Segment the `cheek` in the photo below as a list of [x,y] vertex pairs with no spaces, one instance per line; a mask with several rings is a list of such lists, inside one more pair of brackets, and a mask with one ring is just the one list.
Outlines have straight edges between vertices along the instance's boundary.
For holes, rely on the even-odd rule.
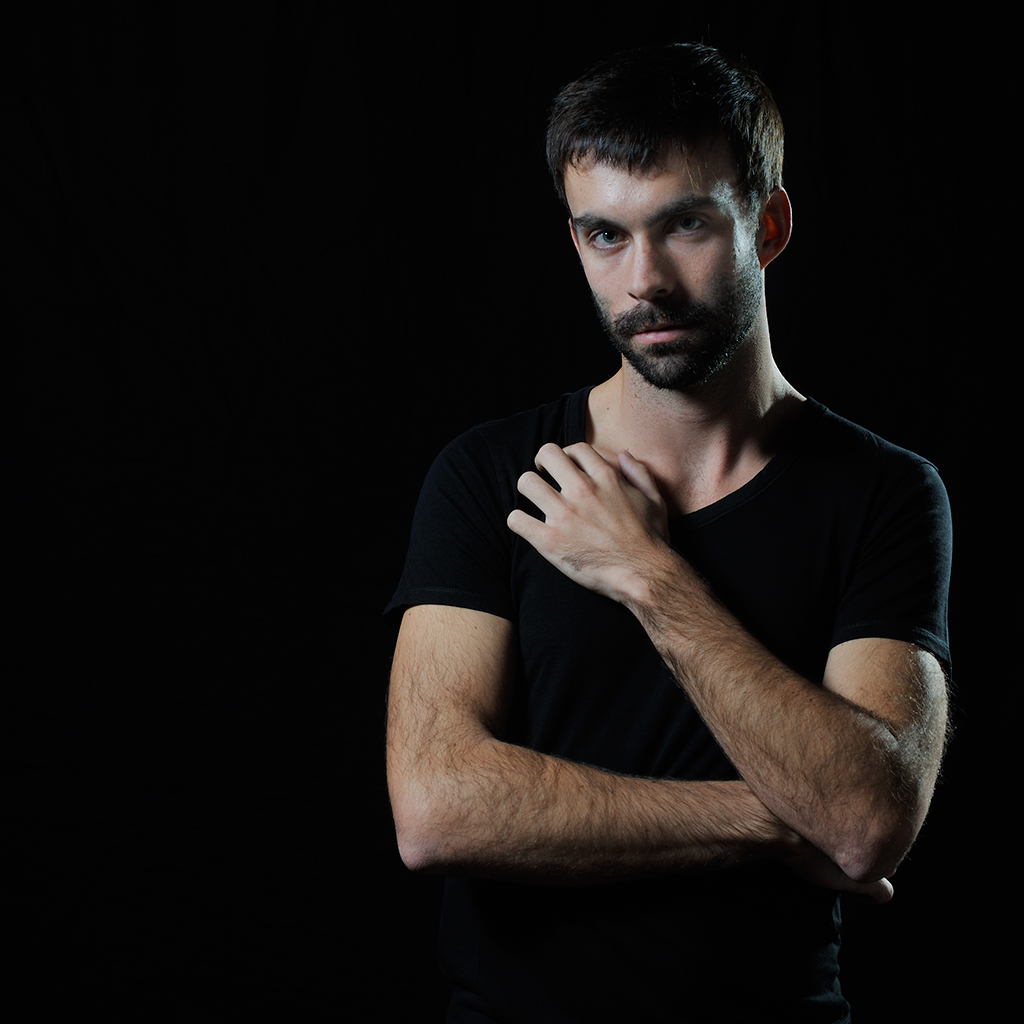
[[622,290],[618,283],[618,275],[606,265],[597,266],[584,264],[584,271],[587,282],[596,300],[605,308],[613,307],[622,300]]

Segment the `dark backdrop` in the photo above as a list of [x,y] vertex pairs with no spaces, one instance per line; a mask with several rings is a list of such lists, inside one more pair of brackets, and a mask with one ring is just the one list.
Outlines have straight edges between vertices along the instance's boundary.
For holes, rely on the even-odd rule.
[[40,14],[16,38],[16,87],[9,105],[10,322],[5,352],[10,392],[9,640],[3,693],[4,817],[10,836],[4,918],[19,947],[11,976],[45,1002],[102,1006],[111,1019],[159,1019],[160,1009],[213,1019],[244,1004],[265,1019],[329,1019],[370,995],[362,1020],[434,1021],[444,994],[432,960],[439,882],[409,877],[394,848],[383,770],[384,692],[394,633],[379,615],[398,577],[417,489],[433,455],[460,430],[596,381],[614,370],[542,163],[543,120],[553,91],[602,55],[641,42],[700,38],[748,58],[774,89],[788,129],[786,181],[795,206],[795,237],[767,279],[777,361],[799,390],[936,462],[950,490],[958,538],[952,604],[958,728],[931,816],[886,908],[849,907],[843,979],[863,1022],[919,1018],[979,1001],[1003,968],[991,934],[1008,716],[1000,714],[1009,662],[989,633],[1007,626],[1015,546],[997,551],[990,496],[1005,430],[996,387],[1009,334],[996,307],[1009,280],[1004,211],[1014,217],[998,121],[999,70],[990,46],[1002,29],[980,17],[939,28],[885,12],[811,3],[718,17],[712,4],[656,4],[598,19],[589,6],[567,12],[394,6],[347,16],[335,5],[244,4],[92,5]]

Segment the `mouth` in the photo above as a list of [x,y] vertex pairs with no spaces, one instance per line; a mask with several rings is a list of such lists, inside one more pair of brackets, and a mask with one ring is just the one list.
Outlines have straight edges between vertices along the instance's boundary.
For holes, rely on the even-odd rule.
[[654,344],[675,341],[683,337],[688,328],[682,324],[667,324],[644,329],[635,333],[631,336],[641,344]]
[[704,328],[706,321],[706,312],[698,302],[659,306],[651,304],[641,304],[617,316],[609,316],[598,303],[598,310],[611,332],[623,342],[634,343],[640,347],[654,346],[660,344],[685,344],[694,329]]

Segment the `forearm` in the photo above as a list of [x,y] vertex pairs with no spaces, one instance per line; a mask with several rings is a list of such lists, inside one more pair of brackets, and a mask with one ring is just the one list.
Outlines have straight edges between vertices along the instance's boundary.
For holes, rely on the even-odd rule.
[[760,802],[744,782],[686,782],[621,776],[486,738],[463,752],[455,768],[409,776],[393,773],[392,795],[403,858],[412,869],[562,884],[584,884],[679,871],[715,869],[773,856],[792,856],[800,850],[803,842]]
[[739,773],[766,807],[856,879],[876,879],[893,871],[915,837],[929,803],[941,755],[945,716],[945,679],[937,659],[911,644],[868,636],[831,650],[822,681],[801,678],[759,644],[714,596],[685,560],[668,545],[667,509],[650,469],[623,450],[613,466],[586,443],[562,449],[550,443],[538,451],[537,466],[551,475],[558,489],[531,471],[520,478],[519,489],[545,515],[542,522],[518,509],[509,514],[508,525],[572,580],[631,608]]
[[803,841],[768,811],[743,782],[686,782],[623,776],[500,741],[515,676],[515,629],[509,620],[451,606],[416,606],[404,615],[393,666],[388,709],[388,782],[401,854],[410,868],[567,883],[591,882],[681,870],[713,868],[770,856],[792,854]]
[[853,878],[879,877],[893,871],[918,830],[930,792],[930,783],[920,793],[906,782],[914,774],[893,725],[794,672],[759,644],[710,592],[687,564],[668,550],[627,601],[665,661],[745,781],[771,811],[834,860]]

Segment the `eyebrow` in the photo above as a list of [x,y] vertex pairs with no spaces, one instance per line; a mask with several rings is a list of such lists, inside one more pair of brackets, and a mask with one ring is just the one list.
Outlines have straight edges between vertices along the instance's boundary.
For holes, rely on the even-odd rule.
[[[649,227],[666,220],[692,213],[699,210],[722,209],[723,203],[711,195],[692,195],[672,201],[655,211],[645,222],[644,226]],[[591,231],[599,228],[604,229],[608,228],[623,229],[622,225],[605,216],[597,214],[584,213],[577,217],[572,218],[573,224],[577,231]]]

